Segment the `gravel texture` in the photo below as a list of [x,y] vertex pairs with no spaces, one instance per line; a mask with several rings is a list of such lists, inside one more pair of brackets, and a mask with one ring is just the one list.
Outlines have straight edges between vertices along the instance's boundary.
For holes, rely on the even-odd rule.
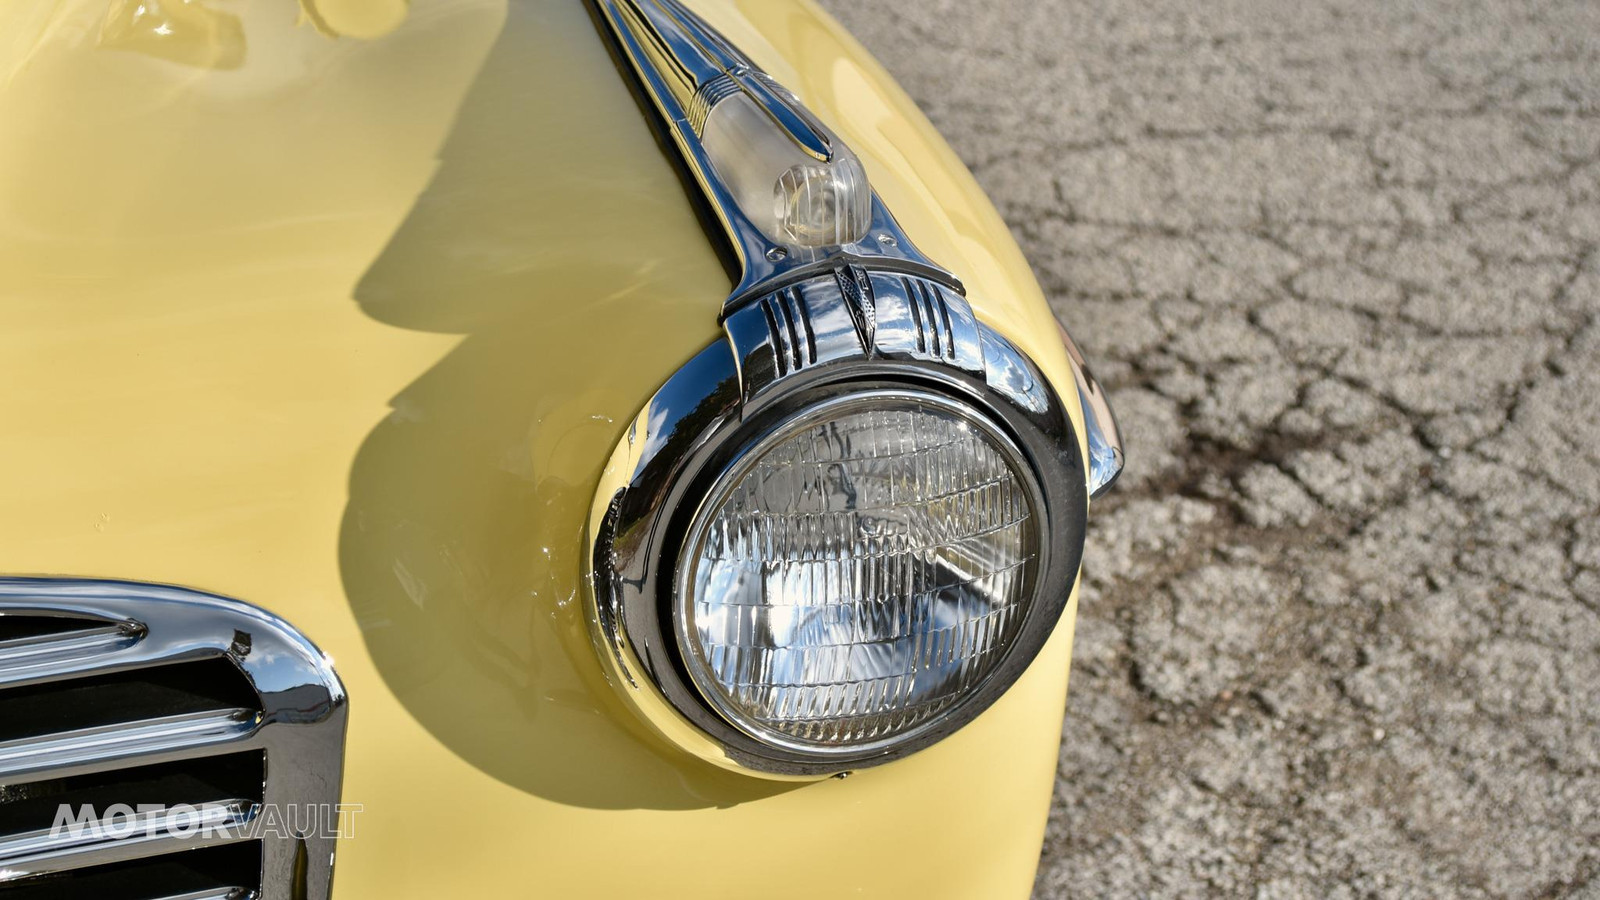
[[827,4],[885,62],[951,140],[1009,220],[1061,316],[1109,386],[1129,442],[1130,466],[1115,494],[1094,509],[1057,792],[1037,882],[1036,897],[1600,897],[1600,127],[1600,3],[1409,0],[1068,0],[917,0],[871,5],[833,0]]

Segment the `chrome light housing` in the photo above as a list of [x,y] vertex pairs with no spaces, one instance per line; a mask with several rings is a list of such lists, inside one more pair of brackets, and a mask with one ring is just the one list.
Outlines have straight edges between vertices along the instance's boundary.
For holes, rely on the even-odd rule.
[[848,266],[789,285],[731,310],[724,322],[725,336],[675,373],[634,420],[606,468],[591,516],[595,639],[622,694],[663,736],[702,757],[739,771],[800,777],[830,774],[885,762],[934,743],[979,715],[1015,681],[1042,648],[1069,600],[1081,558],[1089,495],[1084,456],[1066,407],[1037,367],[1011,343],[975,318],[964,298],[945,285],[900,273]]
[[744,271],[722,313],[723,337],[676,372],[641,411],[607,464],[591,515],[594,636],[610,675],[627,701],[669,741],[721,766],[761,775],[814,777],[881,763],[931,745],[979,715],[1015,681],[1043,647],[1068,603],[1080,564],[1090,490],[1109,486],[1121,464],[1121,446],[1098,386],[1072,357],[1087,433],[1081,442],[1065,405],[1031,359],[974,316],[960,281],[918,252],[872,190],[855,155],[790,94],[675,0],[593,0],[603,23],[726,231]]

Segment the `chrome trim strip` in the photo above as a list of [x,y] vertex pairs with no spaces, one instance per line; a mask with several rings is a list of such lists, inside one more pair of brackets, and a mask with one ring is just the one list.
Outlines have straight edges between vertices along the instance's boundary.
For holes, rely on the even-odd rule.
[[250,839],[245,829],[258,813],[252,802],[234,799],[194,806],[194,816],[180,818],[168,810],[139,812],[118,820],[75,830],[48,828],[0,838],[0,885],[33,876],[145,858],[207,846],[235,843]]
[[[77,662],[93,665],[107,654],[133,647],[145,636],[144,626],[137,622],[121,621],[50,634],[0,641],[0,686],[26,682],[32,675],[69,668]],[[26,614],[40,612],[32,609],[16,612]]]
[[66,632],[0,641],[0,657],[10,660],[44,654],[74,654],[84,651],[100,651],[107,648],[138,640],[143,634],[138,624],[129,622],[93,626]]
[[[263,610],[237,601],[180,588],[115,581],[85,581],[18,578],[0,578],[0,608],[34,611],[47,595],[58,614],[102,619],[137,605],[141,621],[135,624],[139,639],[109,646],[101,655],[63,654],[63,658],[42,661],[25,657],[20,665],[0,656],[0,688],[55,681],[220,655],[234,655],[249,676],[257,668],[270,684],[284,680],[263,667],[247,665],[249,654],[230,654],[231,645],[221,635],[232,635],[236,625],[254,626],[240,634],[255,635],[270,641],[265,650],[281,650],[316,673],[327,683],[338,684],[326,659],[290,626]],[[208,633],[210,639],[196,642],[196,632]],[[342,687],[336,699],[343,700]]]
[[257,733],[262,719],[254,709],[224,709],[126,723],[0,742],[0,782],[8,783],[23,780],[28,776],[46,773],[55,778],[216,753],[215,745],[246,741]]
[[170,895],[158,898],[152,900],[253,900],[256,896],[255,892],[241,887],[234,886],[207,890],[203,890],[176,895]]
[[824,163],[833,157],[832,136],[795,98],[769,78],[694,14],[674,0],[627,0],[618,11],[629,29],[647,48],[651,57],[668,63],[660,68],[679,108],[687,108],[696,137],[702,133],[705,114],[715,100],[740,91],[748,96],[807,154]]
[[1101,497],[1113,487],[1124,467],[1125,457],[1120,429],[1108,398],[1086,362],[1082,353],[1064,326],[1057,324],[1071,364],[1084,416],[1088,456],[1088,485],[1092,500]]
[[[236,600],[177,587],[118,581],[0,577],[0,612],[74,617],[120,623],[131,641],[105,643],[101,654],[79,652],[0,658],[0,689],[221,657],[235,665],[256,692],[260,711],[221,709],[195,715],[125,723],[121,736],[112,738],[116,726],[14,740],[6,744],[10,768],[20,768],[29,782],[248,750],[261,750],[269,761],[262,802],[280,806],[338,803],[349,701],[329,659],[292,626],[265,610]],[[333,835],[313,834],[301,841],[273,840],[262,844],[262,900],[317,900],[330,894],[335,841]],[[109,845],[95,850],[92,860],[54,866],[75,867],[195,847],[190,840],[158,842],[147,850]],[[0,870],[17,870],[16,862],[0,853]],[[0,844],[17,852],[14,838],[0,837]],[[104,749],[104,756],[88,756],[95,745]]]
[[865,264],[928,278],[958,293],[964,292],[958,279],[918,250],[874,191],[871,226],[861,241],[815,250],[799,250],[772,243],[743,213],[715,171],[700,140],[707,114],[715,100],[736,92],[745,92],[806,152],[820,160],[830,160],[836,136],[792,94],[677,0],[591,0],[645,93],[666,124],[673,140],[726,232],[743,271],[724,308],[730,310],[780,284],[831,269],[841,263]]

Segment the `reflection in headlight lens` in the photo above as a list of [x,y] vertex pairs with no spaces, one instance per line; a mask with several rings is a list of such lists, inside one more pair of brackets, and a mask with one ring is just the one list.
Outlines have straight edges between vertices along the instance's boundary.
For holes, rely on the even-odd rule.
[[995,669],[1020,630],[1032,597],[1041,541],[1030,471],[1009,439],[963,406],[930,396],[885,392],[825,403],[799,415],[744,456],[712,491],[690,528],[680,569],[679,621],[689,669],[703,696],[727,719],[758,738],[807,747],[847,747],[890,740],[940,716],[969,694]]

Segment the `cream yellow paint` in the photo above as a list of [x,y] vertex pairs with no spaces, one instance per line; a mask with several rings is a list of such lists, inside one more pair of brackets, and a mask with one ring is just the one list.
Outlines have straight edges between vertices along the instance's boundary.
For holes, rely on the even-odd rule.
[[[1072,612],[1024,679],[975,723],[931,750],[842,781],[782,785],[727,773],[656,743],[603,684],[581,618],[582,528],[602,464],[640,405],[673,369],[717,337],[716,312],[730,285],[683,192],[578,1],[418,0],[403,18],[347,0],[337,8],[381,39],[329,38],[289,0],[188,0],[182,33],[107,37],[108,23],[131,22],[122,0],[17,0],[0,7],[0,490],[0,573],[115,577],[183,584],[239,597],[283,614],[332,654],[353,700],[344,800],[365,807],[338,853],[337,897],[1025,897],[1030,886],[1051,788],[1070,651]],[[897,87],[833,22],[807,3],[723,0],[695,5],[808,102],[860,153],[875,185],[919,245],[966,280],[976,308],[1075,395],[1049,312],[1003,224],[962,167]]]

